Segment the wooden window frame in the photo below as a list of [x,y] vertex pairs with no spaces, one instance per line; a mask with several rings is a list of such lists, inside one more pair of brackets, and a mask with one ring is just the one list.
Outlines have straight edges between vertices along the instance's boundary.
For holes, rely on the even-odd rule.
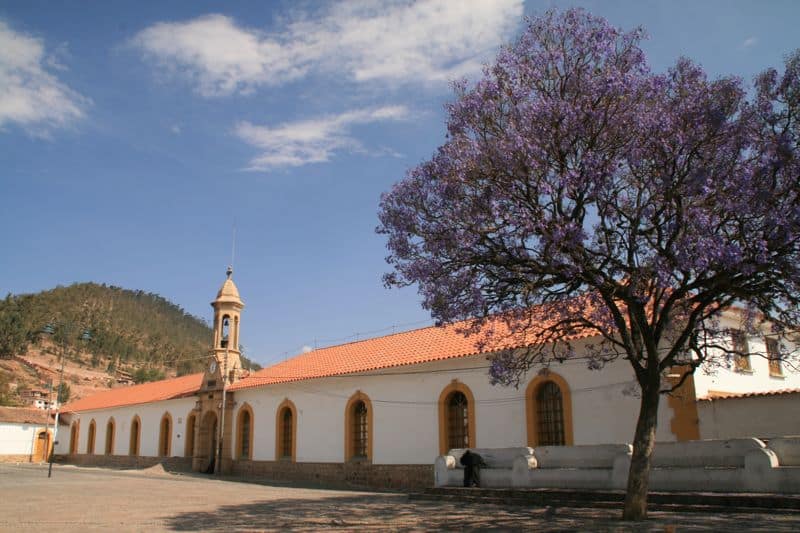
[[114,454],[116,426],[115,420],[113,416],[108,419],[106,426],[105,445],[104,455],[112,455]]
[[[346,405],[345,414],[345,462],[355,461],[358,462],[372,462],[373,458],[374,425],[374,415],[371,401],[368,396],[359,390],[351,396]],[[355,421],[354,412],[355,405],[359,402],[363,402],[367,410],[367,430],[366,457],[360,456],[355,456],[355,441],[353,431]]]
[[741,330],[733,330],[731,334],[731,346],[734,351],[733,355],[734,371],[742,373],[752,373],[752,366],[749,351],[749,344],[747,336],[745,332]]
[[477,448],[476,434],[475,413],[475,401],[473,393],[469,387],[457,380],[453,380],[449,385],[444,388],[440,394],[438,402],[439,436],[439,447],[440,455],[445,455],[449,450],[448,443],[449,439],[448,426],[448,400],[451,394],[455,392],[459,392],[463,393],[467,400],[467,415],[469,448]]
[[87,455],[93,455],[95,452],[96,428],[96,423],[94,419],[91,419],[87,432],[87,446],[86,451]]
[[[236,431],[237,439],[235,460],[252,460],[253,454],[254,432],[254,415],[251,407],[246,401],[239,410],[237,414],[236,423]],[[243,428],[243,417],[246,412],[249,416],[249,433],[247,437],[248,448],[246,456],[243,456],[244,440],[242,432]]]
[[[131,426],[129,441],[129,456],[139,456],[140,452],[141,438],[141,432],[142,426],[140,417],[138,415],[134,415],[131,420]],[[136,432],[133,431],[134,423],[136,426]]]
[[[286,397],[278,407],[276,413],[276,424],[275,461],[287,461],[296,462],[297,436],[297,428],[298,422],[296,405]],[[282,447],[284,434],[283,423],[283,413],[288,408],[292,415],[291,436],[291,456],[282,456]]]
[[[767,354],[768,366],[770,377],[776,377],[781,378],[785,377],[784,374],[781,361],[780,347],[780,343],[777,339],[771,338],[765,338],[764,341]],[[770,348],[774,345],[774,350]]]
[[569,386],[564,378],[555,372],[548,371],[535,377],[526,388],[525,396],[527,427],[528,446],[535,447],[539,444],[539,435],[538,428],[539,427],[537,398],[539,388],[547,382],[552,382],[560,388],[562,405],[565,445],[570,446],[574,445],[574,439],[571,392]]
[[[159,436],[157,453],[158,457],[171,457],[172,432],[174,427],[172,418],[170,412],[165,412],[162,416],[159,423]],[[169,427],[165,436],[164,433],[164,424],[165,420],[168,421]],[[162,445],[166,444],[166,446]]]

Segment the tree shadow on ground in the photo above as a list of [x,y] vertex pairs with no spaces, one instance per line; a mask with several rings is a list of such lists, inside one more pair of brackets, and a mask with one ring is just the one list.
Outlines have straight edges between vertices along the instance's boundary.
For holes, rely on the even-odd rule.
[[621,510],[606,509],[536,508],[487,504],[417,501],[409,501],[405,495],[375,494],[369,495],[278,499],[235,505],[222,506],[213,511],[182,513],[164,519],[164,525],[169,529],[179,531],[256,531],[267,530],[296,531],[338,530],[347,531],[417,531],[421,530],[498,531],[522,530],[549,531],[596,531],[633,532],[761,530],[776,532],[796,532],[800,527],[800,518],[792,515],[759,515],[749,514],[651,513],[651,519],[645,522],[633,523],[619,521]]

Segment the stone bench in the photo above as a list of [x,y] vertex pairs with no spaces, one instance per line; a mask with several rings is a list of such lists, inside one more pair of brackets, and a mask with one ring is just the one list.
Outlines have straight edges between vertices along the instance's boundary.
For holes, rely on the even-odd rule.
[[[657,443],[652,457],[649,486],[652,491],[765,492],[800,494],[800,435],[771,439],[768,446],[756,438]],[[625,490],[633,447],[628,444],[602,445],[522,447],[472,450],[484,457],[487,467],[481,469],[481,486],[492,488],[551,488],[593,490]],[[466,450],[456,448],[435,460],[435,486],[461,486],[463,482],[463,468],[458,461]]]
[[[470,448],[471,452],[479,454],[487,465],[480,470],[481,487],[506,487],[511,486],[511,475],[515,459],[519,457],[533,455],[533,449],[528,447],[518,447],[514,448]],[[464,467],[460,463],[461,457],[467,449],[450,449],[446,455],[437,457],[435,464],[435,486],[463,486]]]
[[657,443],[651,460],[652,468],[689,468],[693,467],[734,468],[743,468],[745,464],[745,456],[752,451],[765,449],[764,443],[756,438],[738,438],[736,439],[714,440],[700,440],[694,441]]
[[533,455],[526,457],[518,457],[515,461],[512,473],[512,486],[519,487],[554,488],[595,490],[624,488],[627,480],[632,448],[629,444],[608,444],[604,445],[550,446],[535,447]]
[[789,436],[785,437],[775,438],[769,441],[768,448],[774,452],[778,460],[779,465],[783,467],[800,467],[800,436]]

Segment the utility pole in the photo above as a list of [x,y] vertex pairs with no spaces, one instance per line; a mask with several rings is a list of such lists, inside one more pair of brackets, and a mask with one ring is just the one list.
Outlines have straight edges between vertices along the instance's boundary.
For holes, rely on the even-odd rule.
[[[56,404],[57,402],[56,414],[54,423],[53,442],[53,449],[50,455],[49,459],[48,478],[50,478],[52,474],[52,470],[55,452],[55,444],[58,433],[58,426],[60,414],[61,403],[59,398],[62,394],[65,357],[65,345],[62,343],[59,383],[56,395]],[[82,337],[86,338],[87,335],[85,331]],[[48,413],[48,420],[49,418],[49,411]]]
[[[58,425],[61,405],[59,401],[59,397],[62,393],[66,348],[66,332],[72,329],[68,323],[60,323],[60,327],[64,330],[61,341],[61,355],[59,383],[56,396],[56,403],[57,405],[54,425],[52,450],[49,457],[48,479],[52,476],[52,468],[54,460],[55,450],[55,445],[58,432]],[[52,336],[56,334],[56,328],[57,324],[52,322],[45,325],[42,332]],[[91,335],[88,329],[84,329],[79,339],[85,341],[91,340]],[[49,410],[48,408],[48,428],[49,426]],[[51,383],[51,400],[52,398],[52,381]]]
[[230,337],[225,346],[225,355],[222,376],[222,397],[218,443],[217,472],[218,476],[222,476],[223,439],[224,435],[225,411],[226,405],[227,374],[228,354],[228,346],[230,341]]
[[[53,454],[50,450],[50,422],[51,414],[53,403],[53,382],[52,377],[49,382],[49,390],[46,423],[45,440],[46,452],[45,450],[46,457],[51,458]],[[48,471],[48,477],[50,477],[50,473]],[[52,441],[55,441],[54,436]]]

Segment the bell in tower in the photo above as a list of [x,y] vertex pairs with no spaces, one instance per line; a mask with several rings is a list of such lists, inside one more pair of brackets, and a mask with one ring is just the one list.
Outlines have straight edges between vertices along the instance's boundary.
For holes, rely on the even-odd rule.
[[239,337],[240,317],[244,304],[241,299],[237,288],[232,279],[233,268],[228,267],[226,274],[226,279],[219,290],[216,298],[211,304],[214,309],[214,331],[213,348],[214,356],[223,376],[231,383],[237,380],[242,374],[239,345]]

